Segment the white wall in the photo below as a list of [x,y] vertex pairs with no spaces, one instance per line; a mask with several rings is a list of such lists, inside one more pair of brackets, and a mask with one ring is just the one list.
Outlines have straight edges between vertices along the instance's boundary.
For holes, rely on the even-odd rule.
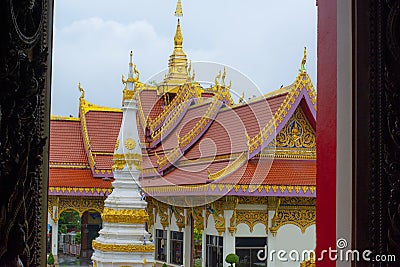
[[[291,224],[287,224],[279,228],[279,229],[275,237],[269,234],[269,238],[275,238],[275,248],[269,247],[269,255],[271,255],[271,250],[273,249],[278,252],[276,252],[273,259],[275,267],[299,267],[303,251],[308,250],[315,250],[316,242],[316,233],[315,224],[307,228],[303,234],[300,228],[296,226]],[[297,251],[300,255],[300,261],[296,261],[290,260],[289,252],[293,250]],[[287,255],[282,255],[283,258],[287,258],[288,260],[287,262],[279,260],[277,255],[279,250],[286,251]],[[293,259],[297,254],[291,254]]]

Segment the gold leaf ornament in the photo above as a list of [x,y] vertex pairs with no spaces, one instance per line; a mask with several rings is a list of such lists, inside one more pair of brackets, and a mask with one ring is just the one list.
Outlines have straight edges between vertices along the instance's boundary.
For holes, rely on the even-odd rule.
[[125,148],[127,148],[129,150],[133,150],[136,146],[136,141],[131,138],[129,138],[125,140]]

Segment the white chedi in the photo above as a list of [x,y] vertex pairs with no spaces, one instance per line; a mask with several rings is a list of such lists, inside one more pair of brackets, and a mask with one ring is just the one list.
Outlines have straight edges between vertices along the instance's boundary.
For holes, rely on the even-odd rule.
[[129,74],[124,91],[123,107],[122,108],[123,113],[122,122],[113,158],[113,171],[115,180],[112,184],[114,188],[112,192],[105,201],[104,210],[102,214],[103,226],[99,233],[99,237],[93,241],[93,245],[94,253],[92,257],[94,266],[103,267],[127,266],[134,267],[138,266],[143,267],[149,267],[154,265],[154,246],[149,240],[149,235],[145,228],[145,224],[149,218],[145,209],[147,204],[140,194],[140,187],[138,181],[141,168],[141,150],[136,119],[137,107],[136,100],[134,99],[135,79],[133,78],[134,70],[132,62],[132,53],[131,51],[129,67]]

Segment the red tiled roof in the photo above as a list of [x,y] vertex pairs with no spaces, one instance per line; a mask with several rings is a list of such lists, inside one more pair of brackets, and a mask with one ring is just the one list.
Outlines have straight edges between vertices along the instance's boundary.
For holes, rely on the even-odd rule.
[[93,111],[89,111],[86,115],[86,120],[89,138],[91,146],[93,152],[108,152],[112,153],[114,150],[116,142],[119,132],[121,124],[122,118],[122,112],[115,112]]
[[113,157],[112,155],[97,155],[95,154],[96,169],[101,170],[111,170],[113,162],[112,163]]
[[56,120],[50,120],[50,148],[49,161],[52,162],[75,163],[87,163],[87,159],[83,143],[83,139],[81,134],[81,130],[80,121]]
[[158,96],[156,91],[154,90],[144,90],[140,92],[140,98],[143,111],[145,117],[149,116],[152,119],[156,118],[162,111],[162,106],[164,102],[163,99]]
[[[315,160],[295,160],[275,159],[273,160],[264,159],[260,160],[252,160],[247,163],[228,176],[214,182],[224,184],[234,184],[247,185],[251,184],[274,185],[308,185],[312,186],[316,184],[316,169]],[[205,184],[208,178],[208,169],[213,173],[225,167],[228,162],[220,162],[208,165],[206,164],[176,169],[162,177],[152,178],[146,178],[141,181],[141,185],[145,187],[171,185]]]
[[91,170],[87,169],[78,169],[56,168],[50,168],[49,173],[49,187],[76,187],[93,188],[93,187],[100,188],[111,188],[111,181],[105,181],[101,179],[97,178],[93,178]]
[[316,185],[316,167],[315,160],[296,160],[276,159],[271,162],[271,160],[261,159],[263,160],[251,160],[229,176],[223,179],[218,183],[231,183],[236,182],[239,184],[258,184],[281,185]]

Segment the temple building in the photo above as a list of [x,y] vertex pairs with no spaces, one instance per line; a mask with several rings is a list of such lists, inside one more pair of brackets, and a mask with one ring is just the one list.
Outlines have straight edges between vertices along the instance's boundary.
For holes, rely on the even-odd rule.
[[[86,102],[82,86],[78,118],[51,116],[49,203],[49,221],[57,230],[57,221],[62,211],[77,210],[84,221],[91,212],[102,213],[103,229],[95,242],[82,227],[82,253],[89,257],[95,248],[94,262],[103,260],[113,253],[154,253],[154,259],[141,257],[143,267],[147,264],[174,266],[216,267],[229,266],[224,260],[231,252],[239,255],[239,267],[267,266],[272,267],[297,266],[315,249],[316,143],[316,93],[306,70],[306,49],[297,75],[293,76],[293,83],[261,96],[246,100],[242,96],[236,104],[231,95],[231,83],[226,82],[226,70],[222,68],[213,80],[212,86],[206,87],[196,81],[194,71],[183,49],[183,35],[181,27],[182,6],[179,0],[174,14],[178,16],[173,50],[168,63],[168,70],[163,80],[155,84],[142,83],[131,52],[128,79],[123,78],[122,109],[103,107]],[[129,203],[119,205],[118,198],[130,197],[118,192],[122,177],[132,188],[132,207],[128,209]],[[142,239],[132,235],[132,245],[123,232],[110,234],[113,230],[134,227],[140,228]],[[123,114],[132,104],[137,115],[128,118]],[[118,206],[136,219],[122,218]],[[53,235],[53,254],[57,254],[57,235]],[[116,261],[113,266],[138,266],[121,261]],[[143,213],[143,219],[137,219],[135,208]],[[280,250],[286,251],[286,256],[278,255]]]

